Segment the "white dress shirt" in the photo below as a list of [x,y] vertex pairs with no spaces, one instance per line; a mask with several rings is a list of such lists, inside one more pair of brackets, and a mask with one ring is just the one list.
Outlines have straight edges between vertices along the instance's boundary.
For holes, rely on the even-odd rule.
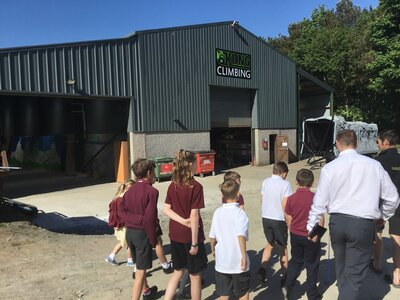
[[[348,149],[341,152],[337,158],[322,168],[319,183],[309,215],[307,227],[309,232],[324,213],[341,213],[368,219],[378,219],[382,217],[385,220],[389,219],[394,213],[399,203],[399,195],[387,172],[383,168],[379,162],[363,155],[358,154],[354,149]],[[379,198],[383,199],[383,203],[380,212],[379,205]]]
[[246,271],[241,271],[241,252],[238,237],[243,235],[248,241],[248,231],[249,221],[245,212],[239,208],[239,203],[225,203],[215,211],[213,217],[209,237],[216,239],[215,254],[215,270],[221,273],[230,274],[238,274],[250,270],[250,261],[248,256],[246,253]]

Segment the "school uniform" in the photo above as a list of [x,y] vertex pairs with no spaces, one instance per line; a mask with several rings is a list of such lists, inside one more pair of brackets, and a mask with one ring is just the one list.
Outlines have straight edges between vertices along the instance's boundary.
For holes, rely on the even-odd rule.
[[[348,149],[341,152],[337,158],[323,167],[321,171],[318,187],[309,216],[307,227],[309,232],[319,220],[320,216],[326,212],[330,214],[329,230],[335,257],[336,275],[339,292],[339,299],[353,300],[357,298],[359,290],[366,275],[372,253],[375,234],[375,227],[374,220],[381,219],[381,215],[385,221],[393,215],[399,203],[399,195],[388,174],[378,161],[359,154],[353,149]],[[379,208],[379,198],[383,199],[382,204]]]
[[285,180],[280,176],[276,175],[273,175],[265,179],[262,184],[262,218],[264,233],[269,244],[273,244],[275,243],[281,246],[286,246],[288,237],[287,228],[282,207],[282,199],[289,196],[293,193],[289,182]]
[[239,203],[225,203],[215,211],[213,217],[209,237],[216,239],[215,254],[216,288],[218,296],[229,296],[232,291],[235,297],[240,298],[248,292],[250,287],[250,261],[246,252],[246,268],[243,272],[241,269],[241,259],[242,259],[238,236],[244,236],[248,241],[248,231],[249,221],[245,212],[239,208]]
[[127,246],[126,237],[126,228],[124,223],[122,219],[118,213],[119,207],[122,200],[122,197],[117,197],[111,201],[109,205],[109,218],[108,225],[114,228],[114,236],[115,234],[117,240],[121,242],[121,246],[125,248]]
[[[198,240],[197,242],[198,252],[195,256],[189,253],[192,243],[191,229],[171,219],[169,222],[169,235],[171,242],[171,253],[174,269],[178,270],[187,268],[190,274],[196,274],[207,268],[207,257],[204,245],[205,238],[203,224],[201,216],[199,217]],[[168,188],[165,203],[170,205],[172,210],[183,218],[186,219],[190,218],[191,209],[200,209],[204,208],[204,195],[202,185],[193,179],[191,179],[188,184],[178,184],[172,181]]]
[[159,195],[158,190],[154,188],[148,180],[139,179],[134,185],[127,190],[123,197],[119,207],[119,213],[127,228],[126,237],[127,242],[132,254],[136,259],[136,266],[138,270],[150,269],[152,266],[152,249],[156,246],[157,240],[157,236],[156,232],[158,216],[157,206],[158,196]]
[[288,197],[285,209],[285,213],[291,216],[292,218],[290,229],[291,241],[291,258],[288,267],[285,285],[288,289],[292,288],[304,265],[307,271],[306,290],[308,299],[318,299],[317,285],[317,280],[319,267],[321,246],[319,241],[315,243],[309,240],[308,239],[307,221],[310,209],[313,202],[314,194],[309,188],[298,188],[294,194]]

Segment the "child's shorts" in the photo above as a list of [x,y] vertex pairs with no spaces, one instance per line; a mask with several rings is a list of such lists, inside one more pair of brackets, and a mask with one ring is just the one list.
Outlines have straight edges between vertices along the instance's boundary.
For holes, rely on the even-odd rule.
[[229,296],[232,292],[235,297],[240,298],[244,296],[250,289],[250,272],[245,272],[237,274],[229,274],[221,273],[215,270],[216,287],[216,291],[219,296]]
[[121,242],[122,247],[126,248],[127,247],[126,236],[126,227],[122,227],[120,228],[115,227],[114,230],[114,235],[115,235],[117,240]]
[[274,244],[275,243],[283,247],[287,247],[288,235],[288,228],[286,222],[284,221],[275,220],[266,218],[262,218],[264,233],[267,240],[270,245]]
[[152,247],[144,230],[128,228],[126,232],[126,239],[129,247],[132,253],[132,257],[134,257],[136,262],[136,268],[140,270],[152,269]]
[[191,243],[179,243],[171,240],[171,245],[170,243],[171,250],[171,254],[173,265],[175,270],[187,269],[190,274],[195,274],[199,273],[207,268],[207,264],[208,260],[205,248],[203,241],[198,243],[198,251],[196,255],[191,255],[189,252],[191,248]]

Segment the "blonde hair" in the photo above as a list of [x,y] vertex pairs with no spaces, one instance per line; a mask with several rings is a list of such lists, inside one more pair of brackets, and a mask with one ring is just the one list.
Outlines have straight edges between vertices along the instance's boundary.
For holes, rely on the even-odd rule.
[[193,152],[180,149],[176,154],[174,159],[173,162],[173,175],[172,177],[174,182],[179,184],[183,183],[184,184],[189,184],[189,182],[192,177],[191,166],[195,161],[195,155]]
[[135,182],[135,181],[130,179],[125,182],[121,184],[120,184],[114,197],[115,198],[119,197],[119,196],[130,188]]

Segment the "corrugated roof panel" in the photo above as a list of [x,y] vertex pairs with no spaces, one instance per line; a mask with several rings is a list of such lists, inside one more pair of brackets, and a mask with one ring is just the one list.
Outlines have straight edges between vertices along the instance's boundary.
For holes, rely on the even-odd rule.
[[[129,59],[126,57],[131,54],[132,39],[105,41],[101,43],[96,42],[59,45],[43,47],[18,48],[0,51],[0,91],[10,93],[61,94],[100,96],[130,97],[133,91],[132,80],[127,80],[127,77],[131,78],[129,67],[126,63]],[[75,86],[66,84],[69,79],[75,79]]]

